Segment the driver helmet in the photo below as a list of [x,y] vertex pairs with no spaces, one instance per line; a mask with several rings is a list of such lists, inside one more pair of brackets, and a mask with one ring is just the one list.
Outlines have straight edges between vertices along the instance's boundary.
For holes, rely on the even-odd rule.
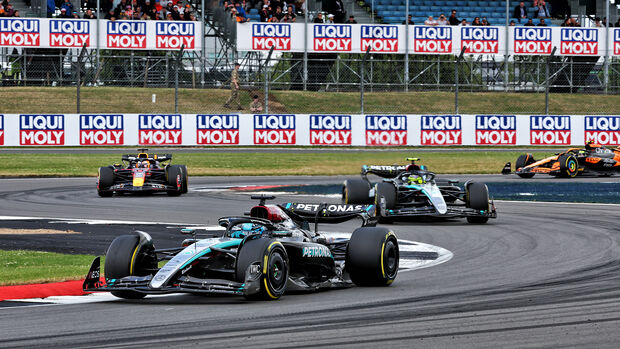
[[250,235],[261,234],[264,232],[265,228],[264,226],[256,225],[253,223],[244,223],[240,225],[241,229],[232,233],[230,237],[237,238],[243,238]]
[[425,180],[420,176],[414,175],[410,175],[408,178],[408,184],[424,184],[425,182]]
[[144,168],[148,168],[150,167],[149,162],[148,160],[144,160],[143,162],[142,160],[142,167]]

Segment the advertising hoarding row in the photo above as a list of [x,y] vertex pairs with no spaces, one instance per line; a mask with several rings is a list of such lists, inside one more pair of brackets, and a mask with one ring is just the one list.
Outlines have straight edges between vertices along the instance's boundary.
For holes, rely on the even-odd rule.
[[258,115],[238,114],[80,114],[8,114],[0,116],[0,146],[102,146],[165,145],[169,146],[218,145],[232,146],[236,145],[361,146],[391,146],[518,145],[579,145],[589,141],[607,145],[620,145],[620,116],[470,115],[322,115],[262,114]]

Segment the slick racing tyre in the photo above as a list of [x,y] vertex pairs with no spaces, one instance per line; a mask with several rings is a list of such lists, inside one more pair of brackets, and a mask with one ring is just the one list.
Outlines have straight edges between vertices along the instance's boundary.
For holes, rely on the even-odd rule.
[[182,193],[184,194],[188,192],[188,174],[186,165],[180,165],[182,172]]
[[259,270],[255,270],[256,275],[251,277],[257,277],[259,282],[259,291],[253,295],[249,295],[245,298],[256,300],[277,300],[285,293],[289,270],[289,263],[287,254],[283,245],[275,239],[257,238],[247,240],[241,246],[237,256],[237,261],[235,270],[237,281],[242,282],[246,282],[246,272],[252,272],[247,269],[253,264],[258,266]]
[[[535,162],[533,155],[528,153],[529,154],[524,154],[519,156],[516,161],[515,166],[515,170],[518,170]],[[536,174],[534,173],[517,173],[518,176],[522,178],[531,178]]]
[[[489,204],[488,189],[486,185],[482,183],[478,183],[474,182],[466,186],[466,195],[465,199],[466,203],[466,207],[468,207],[478,211],[489,211]],[[469,223],[480,224],[486,223],[488,221],[488,217],[476,216],[471,216],[466,218]]]
[[[139,246],[139,235],[121,235],[114,239],[107,251],[105,260],[104,271],[106,282],[112,279],[119,279],[128,276],[144,276],[152,274],[152,270],[157,269],[157,263],[152,244]],[[111,293],[117,297],[127,299],[140,299],[146,296],[142,293],[133,291],[112,291]]]
[[393,209],[396,205],[396,189],[393,184],[383,182],[375,184],[375,205],[379,208],[382,196],[385,200],[385,209]]
[[346,204],[363,204],[372,203],[371,198],[369,198],[370,185],[367,181],[359,179],[348,179],[350,180],[345,180],[342,191],[342,202]]
[[398,272],[399,260],[399,252],[398,243],[396,237],[392,231],[386,228],[370,227],[363,227],[355,230],[347,246],[345,264],[345,268],[353,282],[359,286],[389,286],[394,280]]
[[560,177],[573,178],[577,176],[579,167],[577,158],[571,154],[564,154],[559,157],[558,161],[560,165]]
[[104,197],[111,197],[114,193],[108,189],[113,185],[114,181],[114,169],[111,167],[100,167],[98,174],[98,180],[97,191],[99,196]]
[[[167,185],[174,187],[179,189],[172,189],[167,191],[167,194],[171,196],[180,196],[183,192],[183,168],[179,165],[169,165],[166,170],[166,179]],[[181,182],[179,183],[177,182],[178,180]]]

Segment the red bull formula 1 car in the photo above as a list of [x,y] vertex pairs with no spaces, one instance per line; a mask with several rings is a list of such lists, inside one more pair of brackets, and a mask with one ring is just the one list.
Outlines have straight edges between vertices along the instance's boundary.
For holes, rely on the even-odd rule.
[[[313,290],[354,285],[373,286],[389,286],[396,278],[399,262],[398,240],[390,229],[376,227],[375,205],[365,205],[287,203],[282,205],[265,204],[265,200],[275,197],[257,196],[261,203],[252,208],[248,216],[219,218],[219,224],[222,228],[219,234],[198,239],[194,230],[185,230],[193,236],[185,241],[177,248],[156,249],[150,236],[144,232],[116,237],[108,249],[105,262],[105,282],[100,279],[100,257],[94,260],[83,284],[84,291],[107,291],[120,298],[137,299],[151,294],[179,293],[240,295],[254,299],[277,299],[287,290]],[[318,223],[340,223],[355,218],[362,219],[362,227],[354,230],[350,237],[337,234],[318,233]],[[157,267],[160,261],[168,261],[162,268]],[[314,223],[314,231],[310,230],[309,223]]]
[[[515,164],[515,174],[522,178],[532,178],[536,173],[547,174],[558,177],[572,178],[582,174],[587,175],[591,175],[608,176],[620,173],[620,146],[614,149],[610,149],[595,143],[590,142],[585,145],[585,148],[571,148],[564,152],[539,160],[535,160],[532,154],[524,154],[519,156]],[[511,174],[511,163],[507,162],[501,174]]]
[[139,154],[128,154],[122,156],[122,164],[117,164],[99,168],[97,184],[97,191],[100,197],[109,197],[116,193],[140,193],[165,192],[169,195],[173,196],[177,196],[187,192],[187,170],[185,165],[173,165],[169,163],[172,159],[172,154],[150,154],[146,152],[149,149],[138,149]]

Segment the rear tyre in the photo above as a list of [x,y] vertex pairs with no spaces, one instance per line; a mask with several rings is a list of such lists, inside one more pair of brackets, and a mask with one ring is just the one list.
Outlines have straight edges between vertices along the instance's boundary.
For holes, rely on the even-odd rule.
[[182,193],[184,194],[188,192],[188,176],[187,167],[184,165],[180,165],[183,174],[182,177]]
[[396,189],[393,184],[389,183],[382,182],[375,185],[375,204],[378,208],[381,201],[380,201],[382,197],[385,198],[385,209],[393,209],[396,204]]
[[[107,251],[104,268],[104,274],[107,281],[111,279],[119,279],[124,277],[133,275],[138,276],[143,276],[151,274],[149,270],[157,267],[157,262],[153,253],[153,246],[139,246],[139,236],[135,235],[123,235],[114,239]],[[132,291],[112,291],[111,293],[117,297],[127,299],[140,299],[145,297],[144,293]]]
[[260,271],[259,280],[260,288],[258,293],[246,297],[246,298],[256,300],[277,300],[285,293],[289,270],[289,263],[287,254],[283,245],[274,239],[258,238],[257,239],[247,240],[240,248],[237,258],[237,263],[235,269],[237,281],[244,282],[246,277],[246,272],[249,266],[256,263],[260,264]]
[[[476,182],[469,184],[466,188],[466,206],[475,210],[482,211],[489,211],[489,204],[488,189],[486,185],[482,183],[477,183]],[[488,217],[474,216],[472,217],[467,217],[467,222],[475,224],[483,224],[488,221]]]
[[167,191],[168,196],[180,196],[183,192],[183,173],[182,169],[180,165],[170,165],[166,170],[166,179],[167,185],[177,188],[178,189],[172,189]]
[[565,154],[560,156],[558,160],[560,164],[560,177],[573,178],[577,176],[579,167],[577,158],[571,154]]
[[369,192],[371,187],[369,182],[364,180],[356,179],[348,179],[350,180],[345,180],[342,191],[342,199],[343,203],[348,204],[366,204],[372,202],[369,196]]
[[[524,167],[529,165],[535,162],[533,155],[528,153],[529,154],[524,154],[519,156],[515,164],[515,170],[517,170]],[[522,178],[531,178],[536,174],[532,173],[517,173],[518,176]]]
[[113,185],[114,181],[114,169],[110,167],[100,167],[98,174],[98,180],[97,191],[99,196],[104,197],[111,197],[114,192],[108,189]]
[[393,282],[397,275],[399,262],[399,251],[397,239],[393,232],[386,228],[368,227],[363,227],[355,230],[347,246],[345,264],[345,268],[353,282],[359,286],[389,286]]

